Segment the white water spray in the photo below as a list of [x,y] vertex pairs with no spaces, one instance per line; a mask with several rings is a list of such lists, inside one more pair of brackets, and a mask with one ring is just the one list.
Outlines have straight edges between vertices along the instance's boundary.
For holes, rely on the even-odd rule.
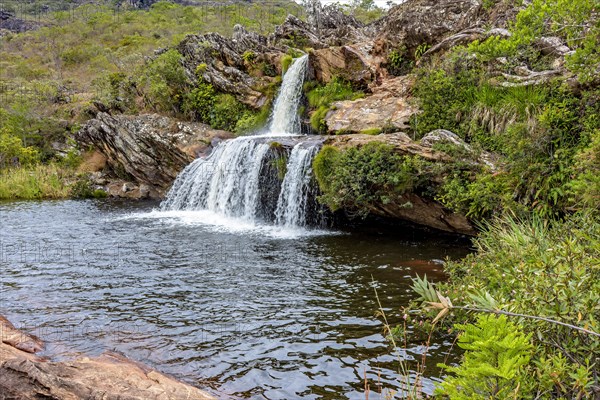
[[302,93],[303,84],[308,63],[308,54],[294,60],[284,75],[281,87],[278,93],[273,109],[270,126],[268,130],[268,135],[296,134],[300,134],[300,122],[298,114],[298,108]]

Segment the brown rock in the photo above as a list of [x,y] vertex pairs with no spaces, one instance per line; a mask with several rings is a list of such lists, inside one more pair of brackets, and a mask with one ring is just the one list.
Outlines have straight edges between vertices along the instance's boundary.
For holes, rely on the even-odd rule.
[[[22,351],[10,344],[3,341],[0,345],[0,400],[7,399],[33,400],[41,399],[72,400],[87,399],[134,400],[173,399],[208,400],[214,397],[199,389],[180,382],[146,366],[114,353],[108,353],[96,358],[81,357],[75,360],[62,362],[53,362]],[[15,329],[9,321],[0,315],[0,328],[9,330],[6,337],[34,337]],[[35,341],[41,343],[36,337]]]
[[309,54],[309,63],[313,76],[319,81],[325,83],[329,82],[335,77],[340,77],[345,80],[364,85],[368,84],[374,79],[376,70],[376,61],[369,54],[371,47],[369,44],[357,44],[338,47],[330,47],[314,51]]
[[406,76],[384,81],[381,85],[374,88],[372,96],[352,101],[342,101],[334,103],[331,110],[327,115],[325,119],[329,133],[359,133],[367,131],[375,132],[383,130],[399,131],[408,129],[411,116],[418,112],[418,107],[410,102],[408,97],[414,81],[412,77]]

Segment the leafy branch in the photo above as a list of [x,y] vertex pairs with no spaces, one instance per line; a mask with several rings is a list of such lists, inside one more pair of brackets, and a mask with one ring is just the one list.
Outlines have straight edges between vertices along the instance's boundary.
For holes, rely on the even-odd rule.
[[418,277],[414,278],[412,288],[416,293],[420,295],[422,301],[428,305],[425,309],[432,310],[440,310],[432,322],[434,324],[443,318],[453,309],[510,316],[542,321],[549,323],[558,325],[582,332],[589,335],[600,337],[600,333],[582,327],[545,317],[505,311],[500,309],[496,301],[489,293],[485,292],[481,294],[470,294],[471,299],[475,302],[475,306],[457,306],[453,305],[449,297],[443,296],[440,292],[435,289],[434,284],[428,281],[426,275],[422,279]]

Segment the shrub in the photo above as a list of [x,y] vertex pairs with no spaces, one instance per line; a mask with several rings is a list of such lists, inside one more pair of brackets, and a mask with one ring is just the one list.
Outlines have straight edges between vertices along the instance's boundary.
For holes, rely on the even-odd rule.
[[531,395],[523,391],[526,382],[525,367],[529,363],[533,348],[530,342],[530,335],[525,335],[516,324],[508,320],[505,315],[497,316],[484,314],[479,316],[475,324],[456,324],[455,328],[462,331],[458,338],[458,346],[466,351],[459,366],[451,366],[441,365],[447,372],[451,373],[437,389],[436,393],[454,400],[523,398]]
[[210,123],[212,110],[214,106],[216,93],[212,85],[204,82],[200,82],[197,87],[187,94],[186,93],[182,108],[185,114],[189,117],[205,123]]
[[359,148],[353,147],[343,151],[338,150],[330,146],[326,146],[318,153],[313,162],[313,169],[323,195],[318,199],[332,210],[343,209],[363,217],[379,205],[400,201],[402,195],[410,191],[423,189],[429,182],[431,176],[428,163],[418,157],[400,155],[394,152],[393,146],[378,142],[371,142]]
[[[451,394],[455,383],[468,392],[489,382],[483,374],[488,371],[488,377],[497,376],[516,394],[515,383],[519,383],[518,398],[593,398],[593,386],[598,386],[600,377],[594,373],[600,363],[600,342],[597,337],[582,330],[600,332],[600,220],[597,211],[574,214],[563,221],[549,221],[536,217],[525,220],[505,218],[486,225],[480,236],[474,240],[476,252],[459,261],[449,261],[445,269],[450,281],[435,285],[432,297],[423,290],[424,280],[416,280],[415,288],[421,297],[443,298],[444,303],[453,305],[439,329],[445,330],[449,320],[465,323],[472,322],[473,314],[463,308],[493,313],[506,311],[523,317],[510,316],[513,328],[498,319],[487,318],[487,332],[469,327],[467,333],[471,337],[481,334],[488,339],[472,340],[461,365],[449,370],[457,374],[442,385],[442,390]],[[530,362],[515,357],[520,353],[524,358],[528,352],[520,334],[514,332],[522,352],[508,346],[505,356],[514,360],[514,368],[499,376],[500,368],[490,369],[488,365],[502,360],[489,353],[507,344],[500,338],[510,335],[509,331],[521,332],[531,338],[533,349]],[[432,319],[436,312],[424,311]],[[483,326],[480,318],[479,329]]]
[[24,147],[20,138],[16,137],[9,133],[7,128],[2,128],[0,131],[0,169],[15,166],[26,166],[34,164],[39,160],[39,151],[33,147]]

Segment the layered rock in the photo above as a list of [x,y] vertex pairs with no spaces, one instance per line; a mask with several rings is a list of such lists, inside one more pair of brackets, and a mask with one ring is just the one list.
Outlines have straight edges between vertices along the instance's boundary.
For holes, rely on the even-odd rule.
[[111,171],[107,179],[100,177],[95,178],[108,180],[104,185],[109,193],[122,197],[146,197],[157,198],[162,196],[182,169],[194,159],[210,149],[211,145],[222,139],[232,137],[231,133],[212,129],[205,124],[182,122],[154,114],[135,116],[115,115],[99,112],[95,118],[87,122],[77,134],[77,139],[81,144],[94,146],[106,159],[106,163]]
[[376,42],[385,43],[385,47],[392,48],[404,45],[412,54],[417,47],[424,44],[432,45],[438,43],[447,36],[457,33],[478,24],[481,10],[481,0],[411,0],[393,7],[386,16],[373,25],[378,32]]
[[82,356],[74,360],[61,362],[53,362],[32,353],[42,350],[43,344],[40,339],[16,329],[8,320],[0,315],[0,333],[2,337],[0,344],[0,399],[57,399],[66,400],[89,399],[126,399],[130,400],[175,399],[206,400],[213,399],[209,394],[196,388],[178,381],[146,366],[114,353],[108,353],[99,357],[91,358]]
[[333,103],[332,110],[325,116],[325,122],[330,133],[363,133],[370,132],[371,134],[383,131],[399,131],[409,129],[410,120],[412,116],[418,112],[418,108],[410,99],[410,93],[415,79],[411,75],[387,80],[372,89],[373,94],[365,98],[352,101],[341,101]]
[[265,104],[267,97],[257,89],[270,84],[274,78],[260,72],[252,74],[243,55],[251,53],[255,58],[252,62],[257,65],[263,63],[269,66],[269,70],[274,71],[276,75],[281,72],[280,59],[287,49],[271,45],[264,36],[248,31],[240,25],[235,25],[232,38],[228,38],[216,33],[210,33],[203,35],[189,35],[177,46],[177,50],[183,55],[183,63],[189,80],[195,83],[199,80],[212,84],[214,88],[221,92],[233,94],[240,101],[254,108],[258,108]]

